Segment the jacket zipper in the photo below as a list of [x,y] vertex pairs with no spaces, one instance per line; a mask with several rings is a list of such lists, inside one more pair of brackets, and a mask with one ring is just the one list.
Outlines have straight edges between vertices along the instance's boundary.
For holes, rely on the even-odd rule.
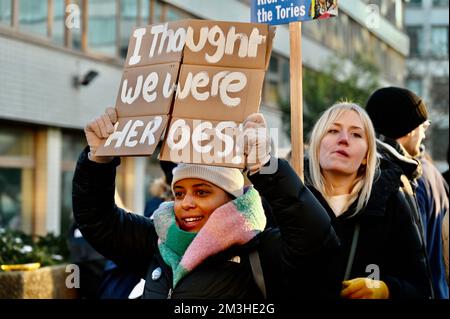
[[173,290],[174,289],[170,288],[166,299],[171,299],[173,291]]

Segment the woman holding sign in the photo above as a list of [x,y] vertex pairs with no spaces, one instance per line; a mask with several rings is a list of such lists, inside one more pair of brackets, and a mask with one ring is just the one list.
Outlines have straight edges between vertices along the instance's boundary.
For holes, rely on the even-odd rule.
[[333,225],[341,241],[340,251],[329,265],[341,283],[336,289],[343,298],[362,299],[426,298],[429,294],[426,270],[418,234],[413,224],[407,204],[399,191],[400,176],[401,172],[389,162],[377,159],[375,132],[367,113],[359,106],[349,103],[340,103],[327,110],[317,122],[312,132],[309,151],[309,169],[305,170],[307,182],[316,196],[327,210]]
[[[278,159],[278,170],[272,175],[263,174],[263,166],[270,160],[269,149],[261,156],[258,164],[248,167],[253,185],[244,189],[244,179],[239,169],[202,165],[180,164],[173,171],[173,178],[171,186],[176,200],[161,205],[153,215],[154,221],[139,215],[126,213],[114,203],[114,183],[116,167],[121,163],[119,158],[96,157],[92,153],[103,139],[113,132],[113,125],[117,120],[115,109],[108,109],[107,113],[86,126],[85,133],[90,147],[83,151],[78,161],[73,182],[73,204],[75,218],[83,235],[98,251],[121,266],[134,271],[146,280],[143,298],[217,298],[234,299],[267,297],[271,298],[322,297],[318,294],[309,295],[317,287],[307,286],[322,270],[328,256],[339,245],[326,212],[297,176],[287,162]],[[261,128],[267,128],[262,114],[254,114],[248,117],[243,127],[247,131],[264,132],[250,139],[246,154],[265,149],[262,145],[270,144],[269,138]],[[279,227],[265,230],[266,220],[262,206],[260,194],[268,200]],[[290,281],[290,273],[304,278],[302,289],[293,294],[286,290],[286,283]]]

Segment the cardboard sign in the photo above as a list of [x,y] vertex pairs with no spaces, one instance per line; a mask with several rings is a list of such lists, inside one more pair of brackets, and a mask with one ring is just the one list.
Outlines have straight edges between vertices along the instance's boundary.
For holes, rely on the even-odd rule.
[[251,7],[251,21],[258,23],[266,23],[272,25],[276,25],[287,24],[294,21],[307,21],[317,19],[321,19],[333,17],[338,15],[338,0],[252,0]]
[[[176,120],[185,120],[186,128],[179,132],[190,132],[189,142],[182,149],[190,154],[181,160],[172,157],[171,147],[174,142],[169,142],[170,126],[163,143],[161,159],[175,161],[237,167],[244,167],[244,158],[238,155],[230,157],[228,153],[220,150],[222,146],[230,147],[230,138],[235,140],[240,125],[250,113],[258,112],[265,72],[268,66],[274,34],[274,28],[261,24],[196,20],[185,20],[136,28],[132,33],[124,70],[116,102],[116,107],[119,118],[114,137],[110,137],[95,155],[123,156],[128,155],[150,155],[155,149],[171,117],[170,125],[179,124]],[[204,144],[205,134],[209,134],[216,153],[211,155],[212,163],[207,159],[203,148],[196,147],[199,136]],[[227,126],[230,122],[235,123],[233,130]],[[233,149],[232,153],[238,153],[239,149]],[[203,122],[211,124],[197,124]]]

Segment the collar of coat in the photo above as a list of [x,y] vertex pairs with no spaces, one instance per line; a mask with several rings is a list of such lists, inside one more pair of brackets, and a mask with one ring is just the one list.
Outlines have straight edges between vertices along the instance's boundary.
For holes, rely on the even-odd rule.
[[411,181],[416,179],[420,177],[422,172],[420,161],[410,156],[402,146],[394,140],[383,136],[384,135],[379,135],[379,137],[376,142],[377,142],[377,150],[379,154],[379,157],[388,159],[400,167],[404,175]]
[[164,262],[172,268],[173,276],[173,288],[184,277],[208,258],[235,245],[244,245],[265,229],[266,219],[259,194],[253,187],[249,187],[243,195],[231,201],[216,209],[210,216],[208,220],[198,233],[189,233],[182,230],[176,224],[173,202],[163,203],[154,214],[154,223],[158,238],[158,246]]

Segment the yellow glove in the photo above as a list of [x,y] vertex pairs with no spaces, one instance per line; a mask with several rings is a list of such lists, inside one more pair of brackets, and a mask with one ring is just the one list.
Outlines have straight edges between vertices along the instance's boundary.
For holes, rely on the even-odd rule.
[[382,281],[369,279],[370,278],[355,278],[347,281],[343,281],[343,288],[341,292],[341,297],[349,299],[389,299],[389,290],[386,284]]

